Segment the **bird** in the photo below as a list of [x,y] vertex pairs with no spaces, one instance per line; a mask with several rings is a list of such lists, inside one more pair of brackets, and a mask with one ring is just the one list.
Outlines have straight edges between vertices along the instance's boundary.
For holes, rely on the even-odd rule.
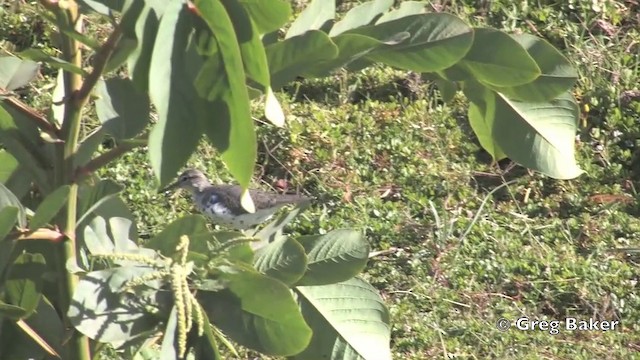
[[310,198],[301,195],[272,193],[250,188],[249,193],[255,206],[255,213],[248,213],[241,204],[242,187],[238,185],[222,184],[215,185],[211,183],[204,173],[199,170],[191,168],[184,171],[175,182],[160,190],[163,193],[178,188],[185,189],[191,192],[192,198],[197,209],[217,224],[240,230],[246,230],[254,227],[268,220],[283,206],[291,204],[296,205],[310,201]]

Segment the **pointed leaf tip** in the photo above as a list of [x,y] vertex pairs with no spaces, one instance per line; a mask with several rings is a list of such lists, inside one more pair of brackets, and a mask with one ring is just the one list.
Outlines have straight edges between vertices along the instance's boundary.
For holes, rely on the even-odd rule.
[[252,199],[247,188],[243,192],[241,199],[241,205],[247,212],[251,213],[255,213],[256,209]]
[[265,105],[265,117],[275,125],[279,127],[283,127],[285,122],[285,116],[281,106],[271,88],[270,86],[267,91]]

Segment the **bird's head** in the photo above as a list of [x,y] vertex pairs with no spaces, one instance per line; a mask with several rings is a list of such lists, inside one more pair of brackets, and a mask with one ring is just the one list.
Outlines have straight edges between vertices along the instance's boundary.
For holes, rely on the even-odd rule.
[[206,187],[210,185],[210,183],[205,175],[200,171],[196,169],[187,169],[178,177],[177,181],[160,190],[160,192],[164,192],[178,188],[186,189],[192,191],[201,191]]

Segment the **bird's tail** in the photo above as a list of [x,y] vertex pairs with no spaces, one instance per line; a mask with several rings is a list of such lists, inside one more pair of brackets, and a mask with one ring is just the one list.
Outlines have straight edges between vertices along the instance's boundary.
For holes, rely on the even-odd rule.
[[308,197],[300,195],[291,194],[289,195],[282,195],[278,198],[277,203],[278,204],[286,205],[287,204],[301,204],[310,202],[312,199]]

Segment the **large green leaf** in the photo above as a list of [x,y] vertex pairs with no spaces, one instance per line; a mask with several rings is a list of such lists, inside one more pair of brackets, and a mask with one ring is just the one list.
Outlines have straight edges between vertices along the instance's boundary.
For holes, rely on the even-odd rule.
[[0,183],[3,183],[9,190],[13,192],[16,197],[20,199],[31,189],[31,175],[25,167],[24,165],[20,165],[16,159],[6,150],[0,150]]
[[338,56],[330,60],[312,64],[303,71],[302,76],[307,77],[326,77],[339,68],[347,66],[351,63],[360,59],[375,50],[384,46],[396,45],[407,39],[410,35],[406,32],[402,32],[393,35],[391,38],[381,41],[367,36],[356,34],[345,34],[339,35],[331,39],[339,49]]
[[[222,158],[230,172],[242,187],[246,188],[250,184],[257,153],[256,136],[253,122],[251,117],[248,91],[245,82],[245,73],[243,63],[242,54],[231,18],[222,3],[216,1],[196,0],[195,4],[202,18],[207,24],[214,35],[218,45],[218,50],[224,65],[228,87],[222,94],[221,99],[227,106],[219,110],[219,116],[210,120],[216,127],[216,131],[211,131],[211,127],[205,126],[207,136],[221,153]],[[253,53],[257,56],[261,56],[262,46],[252,41],[244,49],[249,54]],[[256,75],[263,71],[264,64],[258,59],[255,65],[247,66],[252,69],[252,75],[264,80],[265,75]],[[227,132],[221,129],[228,129],[228,137],[224,136]]]
[[[224,249],[226,253],[223,255],[225,260],[237,263],[253,264],[254,256],[254,252],[250,245],[253,239],[238,231],[216,231],[206,235],[210,238],[207,241],[212,238],[215,240],[214,245],[214,251],[210,252],[210,258],[217,258],[221,256],[220,252]],[[198,241],[198,237],[196,237],[196,241]]]
[[105,137],[105,132],[103,127],[99,127],[84,138],[81,142],[74,158],[74,166],[78,167],[80,166],[84,166],[87,162],[91,160],[94,155],[97,155],[97,151],[102,143]]
[[298,353],[306,348],[311,337],[311,331],[305,322],[287,286],[277,280],[261,274],[250,268],[231,267],[223,267],[219,277],[227,283],[228,290],[214,292],[198,290],[197,297],[213,323],[237,343],[269,355],[289,356]]
[[51,180],[45,169],[51,164],[49,157],[51,152],[41,144],[39,131],[30,119],[24,114],[3,103],[0,103],[0,142],[11,154],[16,160],[30,172],[31,176],[41,188],[45,192],[50,190]]
[[145,127],[148,124],[150,103],[147,95],[136,90],[135,86],[130,79],[120,78],[112,78],[98,83],[95,90],[98,97],[95,103],[97,116],[100,121],[107,132],[117,139],[127,139],[132,138],[139,134]]
[[369,253],[369,246],[360,233],[349,229],[335,230],[323,235],[314,235],[302,236],[297,239],[302,244],[307,254],[307,271],[299,282],[300,285],[317,285],[330,284],[350,279],[362,271],[366,265]]
[[458,81],[474,79],[491,86],[508,87],[517,86],[529,83],[540,75],[541,71],[536,62],[522,46],[513,38],[502,31],[485,28],[474,28],[474,37],[472,46],[462,60],[451,68],[445,69],[442,73],[447,80]]
[[19,58],[11,56],[4,57],[0,57],[0,87],[11,91],[26,85],[38,74],[39,68],[38,64],[29,60],[23,60]]
[[[31,189],[33,183],[31,174],[22,164],[16,168],[8,179],[4,181],[0,181],[5,184],[5,185],[18,199],[22,199]],[[7,152],[5,152],[8,156],[4,157],[0,155],[0,162],[4,158],[11,156],[11,159],[16,159]],[[0,154],[4,152],[0,151]]]
[[[478,84],[465,84],[465,92],[472,102],[469,112],[475,132],[479,129],[488,133],[481,133],[477,135],[485,145],[489,138],[497,145],[487,150],[498,149],[503,151],[508,157],[524,166],[541,172],[551,177],[561,179],[569,179],[577,177],[583,172],[578,166],[575,159],[575,134],[577,129],[578,107],[573,98],[568,92],[553,100],[542,102],[529,102],[512,100],[503,95]],[[483,120],[484,124],[480,126],[473,124]]]
[[28,49],[19,53],[20,56],[34,61],[41,61],[50,65],[55,68],[62,69],[69,72],[84,76],[89,74],[83,69],[69,62],[59,58],[49,55],[38,49]]
[[103,74],[106,74],[117,70],[126,63],[130,55],[137,49],[138,45],[137,41],[134,39],[126,37],[122,37],[118,42],[114,51],[108,62],[105,67]]
[[329,36],[333,37],[342,33],[348,30],[363,26],[368,25],[393,5],[394,1],[392,0],[373,0],[359,5],[353,8],[339,21],[332,27],[329,33]]
[[180,241],[181,235],[186,235],[190,238],[189,246],[189,250],[201,254],[206,254],[210,251],[207,243],[207,239],[213,238],[207,227],[205,218],[200,215],[188,215],[177,219],[165,227],[162,231],[147,242],[145,246],[148,248],[158,250],[163,256],[170,256],[176,253],[176,248]]
[[210,322],[206,314],[203,310],[204,324],[204,332],[203,336],[198,338],[195,346],[194,347],[194,359],[211,360],[221,360],[223,359],[220,354],[218,348],[217,341],[214,335],[213,331],[212,326],[209,326]]
[[12,175],[17,169],[19,165],[18,162],[10,153],[3,149],[4,150],[0,150],[0,182],[4,184],[9,180]]
[[[10,232],[13,228],[18,218],[19,210],[17,207],[11,206],[5,206],[0,209],[0,242],[5,240],[5,238]],[[4,267],[0,266],[0,274],[2,271]]]
[[311,30],[300,36],[293,37],[266,47],[266,51],[271,74],[271,84],[274,90],[280,88],[306,71],[313,65],[313,62],[319,63],[333,59],[338,55],[338,48],[323,31]]
[[55,308],[46,297],[42,296],[34,313],[24,321],[25,326],[21,328],[29,338],[46,352],[50,354],[57,354],[61,359],[68,358],[64,346],[65,328]]
[[90,254],[95,255],[99,254],[102,255],[111,254],[115,252],[115,245],[111,240],[107,231],[105,220],[102,217],[96,216],[84,227],[83,234],[84,235],[79,242],[80,244],[85,246]]
[[[91,272],[82,277],[77,285],[67,314],[72,325],[83,334],[97,341],[104,342],[127,341],[154,328],[159,322],[158,318],[149,314],[144,310],[144,306],[157,303],[158,291],[141,292],[136,295],[121,293],[123,285],[130,280],[154,272],[153,268],[130,266]],[[153,280],[145,284],[151,289],[160,287],[159,281]]]
[[[265,105],[265,117],[279,127],[284,125],[284,115],[278,102],[270,88],[270,77],[265,50],[259,35],[260,33],[252,18],[255,13],[250,14],[247,10],[252,8],[254,11],[256,6],[250,6],[245,2],[234,0],[224,0],[223,3],[229,14],[238,38],[245,72],[250,85],[260,90],[260,92],[267,95]],[[208,58],[204,65],[211,68],[208,75],[200,76],[196,80],[196,87],[214,87],[214,91],[208,91],[208,96],[214,99],[219,91],[221,95],[225,93],[220,91],[220,86],[211,83],[211,79],[215,77],[222,78],[218,75],[225,72],[220,57],[216,56]],[[250,5],[256,5],[255,1]],[[218,133],[214,129],[213,133]]]
[[[129,55],[127,62],[127,66],[132,80],[137,89],[143,92],[148,92],[150,74],[149,73],[154,45],[157,34],[160,15],[158,12],[164,9],[159,10],[152,5],[145,2],[137,1],[125,10],[123,24],[126,30],[124,35],[136,39],[138,45]],[[131,31],[129,22],[136,21]],[[135,3],[144,3],[143,7],[139,8]],[[131,16],[126,15],[131,12]]]
[[[14,250],[17,240],[12,240],[6,239],[6,234],[0,237],[0,276],[4,276],[5,271],[15,258]],[[3,222],[0,226],[4,228],[4,231],[11,230],[16,221],[17,212],[15,207],[4,207],[0,212],[0,222]],[[11,215],[15,215],[12,220]]]
[[284,38],[287,39],[302,35],[311,30],[325,30],[335,18],[335,1],[319,0],[312,0],[310,4],[301,12],[289,28]]
[[15,320],[20,319],[27,316],[27,311],[23,308],[19,306],[8,304],[1,300],[0,301],[0,316]]
[[119,217],[111,217],[106,220],[100,216],[95,216],[88,225],[84,227],[83,232],[82,242],[91,254],[100,254],[102,255],[115,253],[120,254],[130,253],[143,254],[151,258],[155,256],[154,250],[143,248],[138,248],[134,241],[129,238],[129,233],[132,223],[130,219]]
[[307,266],[307,261],[304,248],[298,242],[291,238],[283,238],[270,243],[257,250],[255,254],[254,267],[260,272],[271,277],[279,280],[288,285],[296,283],[304,274]]
[[77,212],[80,217],[77,222],[77,227],[86,219],[90,221],[90,215],[96,215],[92,213],[101,206],[108,200],[114,197],[123,190],[124,187],[110,179],[100,180],[96,177],[94,177],[94,181],[88,182],[79,187],[79,198],[77,208]]
[[105,16],[112,17],[116,14],[113,12],[120,12],[123,8],[126,0],[77,0],[81,6],[80,8],[85,12],[88,10],[92,10],[92,11]]
[[[45,358],[46,353],[53,354],[45,359],[59,358],[64,359],[70,358],[62,345],[63,345],[66,332],[56,310],[52,305],[45,297],[41,297],[37,307],[31,316],[18,323],[13,323],[9,326],[2,326],[2,336],[0,336],[0,348],[2,351],[3,359],[40,359]],[[8,322],[3,322],[3,325],[8,325]]]
[[122,186],[109,179],[105,180],[100,180],[95,176],[91,183],[88,183],[81,186],[79,190],[78,211],[80,218],[77,223],[77,229],[81,229],[86,224],[90,222],[94,217],[99,216],[105,219],[109,219],[113,217],[128,219],[131,223],[129,231],[129,239],[138,239],[137,229],[135,225],[135,218],[124,202],[117,195],[122,190]]
[[[97,39],[86,34],[82,33],[75,29],[73,24],[59,22],[56,17],[53,13],[49,12],[44,12],[42,11],[37,14],[50,23],[55,25],[57,29],[56,30],[66,35],[70,38],[76,40],[87,47],[89,49],[96,51],[100,48],[101,44]],[[84,29],[79,29],[82,31]],[[79,0],[80,2],[83,0]]]
[[18,209],[17,218],[18,225],[22,228],[26,228],[27,224],[26,217],[26,213],[24,208],[19,200],[15,196],[4,184],[0,183],[0,211],[6,207],[12,207]]
[[379,24],[390,21],[399,19],[408,16],[412,15],[423,14],[427,12],[427,7],[430,7],[431,3],[427,1],[407,1],[405,0],[400,3],[398,8],[390,11],[384,14],[378,19],[376,23]]
[[41,142],[40,131],[33,120],[20,109],[13,106],[9,103],[2,102],[2,109],[7,112],[10,118],[9,120],[2,120],[2,129],[5,131],[15,129],[19,130],[19,135],[23,137],[30,145],[36,145]]
[[197,116],[193,103],[195,97],[191,82],[185,76],[185,68],[184,55],[188,48],[188,38],[190,31],[190,17],[185,5],[178,1],[172,1],[166,7],[158,28],[149,71],[149,89],[151,98],[157,110],[158,116],[158,121],[151,131],[149,138],[149,152],[150,162],[156,176],[160,181],[161,186],[166,185],[176,174],[196,148],[201,137]]
[[[187,69],[199,69],[198,73],[193,78],[193,83],[198,95],[203,99],[210,101],[219,100],[228,89],[228,85],[227,76],[222,59],[218,50],[217,42],[207,27],[204,29],[197,29],[194,36],[196,37],[195,46],[192,44],[188,53],[187,60]],[[202,101],[202,105],[205,110],[211,105]],[[210,122],[209,115],[202,119]],[[211,128],[215,129],[215,125]]]
[[545,40],[529,34],[519,34],[517,35],[511,35],[529,54],[535,61],[541,70],[542,74],[533,81],[523,85],[511,87],[496,87],[493,89],[512,99],[530,101],[547,101],[556,98],[571,88],[577,80],[578,76],[576,71],[564,55]]
[[[458,90],[458,86],[453,82],[441,78],[437,78],[433,80],[437,87],[444,102],[448,103],[452,101],[454,97]],[[433,75],[437,75],[434,72]]]
[[470,124],[482,147],[493,157],[494,161],[498,161],[507,157],[507,156],[494,139],[491,126],[491,122],[485,120],[485,114],[491,119],[491,113],[495,112],[495,107],[493,104],[489,105],[483,101],[480,103],[470,103],[468,111],[468,116]]
[[177,308],[174,306],[171,311],[168,318],[164,331],[159,360],[170,360],[179,359],[179,355],[177,349],[177,327],[178,321]]
[[267,90],[265,102],[264,106],[265,108],[265,118],[272,122],[275,125],[280,127],[284,126],[285,120],[285,116],[281,106],[279,102],[272,89],[269,87]]
[[161,12],[165,5],[162,4],[166,2],[154,1],[126,0],[121,11],[122,16],[119,22],[121,32],[121,36],[107,64],[103,73],[107,73],[117,69],[124,64],[135,51],[140,52],[141,41],[136,34],[136,26],[141,19],[143,22],[146,15],[142,15],[146,8],[161,8],[157,11]]
[[221,0],[228,13],[240,47],[241,56],[247,78],[261,86],[264,93],[270,85],[269,70],[266,57],[265,50],[256,27],[252,21],[249,14],[238,0]]
[[25,310],[24,317],[27,317],[35,311],[42,295],[43,275],[47,269],[44,256],[40,254],[23,253],[16,258],[10,269],[5,285],[6,299],[8,303],[20,307]]
[[66,185],[60,187],[46,197],[40,204],[36,210],[34,215],[29,225],[32,230],[38,229],[48,223],[60,210],[64,206],[69,195],[70,189],[70,185]]
[[285,0],[238,0],[250,15],[256,27],[259,34],[266,34],[277,30],[287,22],[291,15],[291,7],[289,2]]
[[354,29],[346,32],[345,34],[358,34],[384,41],[394,34],[409,33],[409,38],[398,45],[380,48],[365,57],[370,60],[376,61],[399,68],[419,72],[431,72],[447,68],[458,62],[470,49],[474,36],[471,28],[461,20],[453,15],[442,13],[413,15],[386,22]]
[[295,355],[292,359],[350,359],[382,360],[391,359],[389,313],[378,293],[370,284],[359,278],[355,278],[341,283],[321,286],[299,286],[294,291],[299,294],[298,300],[305,319],[313,330],[313,337],[310,344],[302,353]]
[[[135,249],[132,239],[137,239],[137,231],[133,215],[121,198],[115,193],[102,192],[111,190],[105,187],[104,181],[92,187],[81,187],[80,203],[84,206],[90,206],[89,210],[82,216],[76,227],[77,241],[81,246],[78,252],[78,257],[67,264],[74,271],[88,268],[90,263],[87,257],[88,253],[85,243],[93,241],[103,244],[116,244],[122,250],[117,250],[113,246],[113,252],[145,254],[145,250],[152,252],[152,250],[143,248]],[[86,239],[85,235],[91,236],[97,233],[101,236]],[[85,231],[88,226],[93,226],[93,233]],[[123,235],[123,228],[125,233],[129,236]]]
[[308,208],[311,204],[310,202],[306,202],[300,204],[292,209],[280,215],[262,228],[262,229],[252,236],[262,241],[255,243],[254,248],[259,248],[267,244],[284,238],[283,231],[284,227],[288,225],[301,212]]

